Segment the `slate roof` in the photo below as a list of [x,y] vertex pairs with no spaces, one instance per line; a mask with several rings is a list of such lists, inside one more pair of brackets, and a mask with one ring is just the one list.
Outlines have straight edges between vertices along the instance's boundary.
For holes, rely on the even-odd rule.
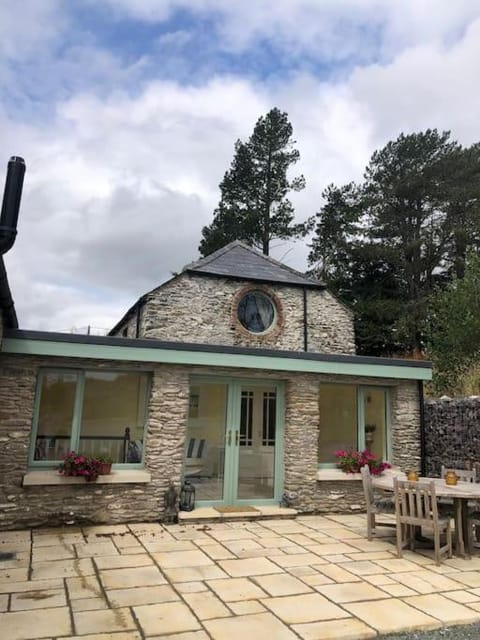
[[184,267],[183,272],[203,274],[204,275],[221,276],[270,283],[275,283],[312,288],[325,288],[325,284],[319,280],[311,278],[304,274],[291,268],[256,250],[240,241],[235,241],[205,257]]

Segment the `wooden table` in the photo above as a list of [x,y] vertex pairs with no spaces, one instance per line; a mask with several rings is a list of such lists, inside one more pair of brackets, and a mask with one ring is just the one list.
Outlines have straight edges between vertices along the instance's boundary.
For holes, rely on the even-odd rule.
[[[471,539],[468,528],[468,500],[480,500],[480,483],[463,482],[459,481],[456,485],[447,485],[443,478],[420,477],[419,482],[434,482],[436,495],[438,497],[443,497],[453,499],[454,508],[455,528],[456,548],[457,554],[464,557],[471,554]],[[407,480],[406,475],[400,472],[398,473],[393,472],[379,477],[372,477],[372,483],[374,488],[386,491],[393,491],[393,478],[396,477],[401,480]]]

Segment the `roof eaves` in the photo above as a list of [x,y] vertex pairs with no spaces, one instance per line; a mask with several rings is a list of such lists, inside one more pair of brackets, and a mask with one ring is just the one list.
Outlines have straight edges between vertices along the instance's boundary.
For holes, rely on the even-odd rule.
[[0,254],[0,311],[3,317],[6,328],[18,329],[18,321],[12,296],[8,281],[6,269],[2,256]]
[[126,346],[136,348],[143,348],[186,351],[211,352],[250,355],[261,355],[279,358],[326,361],[331,362],[356,362],[366,364],[392,365],[408,367],[431,369],[432,365],[430,361],[345,354],[328,354],[313,352],[276,350],[259,348],[231,346],[227,345],[214,345],[201,343],[167,342],[152,338],[131,338],[111,336],[101,336],[12,329],[6,329],[4,337],[13,339],[45,341],[120,346]]
[[317,281],[307,282],[291,282],[253,276],[245,276],[229,275],[207,270],[199,269],[189,270],[186,272],[190,275],[197,277],[205,276],[215,278],[224,278],[237,281],[249,281],[260,282],[266,284],[272,284],[281,285],[289,287],[307,288],[320,289],[324,290],[327,286]]
[[150,295],[168,284],[177,278],[181,274],[176,274],[161,284],[155,287],[138,298],[136,302],[126,311],[122,317],[108,333],[107,335],[110,336],[114,333],[128,320],[133,316],[136,311],[137,307],[144,304]]

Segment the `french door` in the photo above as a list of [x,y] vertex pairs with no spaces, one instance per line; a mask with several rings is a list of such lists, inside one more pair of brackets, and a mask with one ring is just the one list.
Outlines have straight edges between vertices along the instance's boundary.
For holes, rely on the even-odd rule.
[[257,504],[272,504],[280,499],[282,490],[283,426],[283,388],[281,383],[268,381],[223,379],[193,378],[190,387],[190,398],[185,453],[184,476],[195,485],[197,502],[214,505]]

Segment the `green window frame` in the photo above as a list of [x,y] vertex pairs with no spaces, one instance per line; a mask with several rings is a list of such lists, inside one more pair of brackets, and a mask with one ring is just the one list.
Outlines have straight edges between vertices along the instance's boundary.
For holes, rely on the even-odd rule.
[[[368,425],[365,413],[365,405],[371,394],[380,393],[384,393],[384,431],[382,435],[384,440],[383,445],[383,452],[380,458],[385,461],[391,460],[391,392],[390,387],[378,385],[358,385],[346,383],[340,383],[326,382],[319,385],[319,404],[322,387],[338,385],[351,388],[355,393],[356,447],[359,450],[364,450],[367,446],[367,429]],[[322,415],[320,414],[318,459],[318,468],[336,468],[335,462],[326,462],[320,460],[320,444],[322,424]]]
[[[103,454],[102,450],[92,452],[88,450],[105,442],[105,447],[115,447],[123,461],[114,461],[113,467],[121,469],[144,467],[144,456],[151,381],[150,372],[127,369],[98,369],[56,368],[39,368],[37,378],[28,466],[38,468],[56,467],[62,460],[62,456],[70,450],[93,455]],[[102,385],[96,398],[95,382],[89,385],[89,381],[99,380],[105,382],[111,375],[110,381],[133,376],[138,377],[136,404],[129,409],[137,415],[136,423],[127,425],[114,435],[106,434],[103,438],[101,433],[93,435],[91,425],[82,432],[83,418],[94,423],[96,418],[101,420],[108,402],[102,403]],[[63,394],[61,390],[50,406],[53,416],[52,422],[58,421],[63,422],[60,435],[52,426],[53,435],[46,433],[42,423],[48,413],[48,390],[49,376],[54,385],[56,380],[70,382],[73,388]],[[99,415],[95,416],[95,406],[99,406]],[[57,407],[62,404],[66,405],[61,416],[62,409]]]

